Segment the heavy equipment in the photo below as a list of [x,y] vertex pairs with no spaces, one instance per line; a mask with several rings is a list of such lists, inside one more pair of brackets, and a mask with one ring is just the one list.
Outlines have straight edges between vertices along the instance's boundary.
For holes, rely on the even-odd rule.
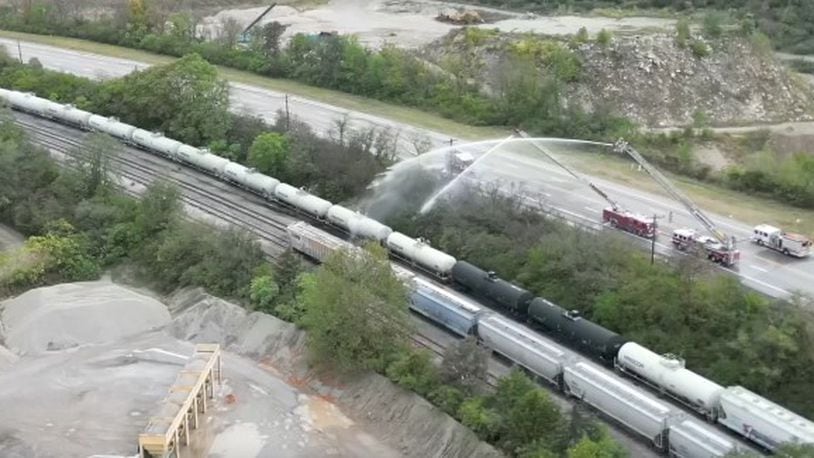
[[700,251],[711,260],[727,267],[732,267],[736,265],[741,254],[735,247],[736,239],[722,231],[713,220],[706,216],[694,202],[676,187],[656,168],[652,165],[637,151],[621,138],[613,146],[613,151],[619,154],[627,155],[643,168],[669,195],[683,205],[692,216],[702,224],[712,237],[704,236],[691,229],[683,228],[674,230],[671,240],[676,248],[683,251],[690,250]]
[[249,43],[251,40],[251,36],[249,32],[278,4],[274,3],[267,8],[245,28],[241,33],[239,39],[239,43],[244,45]]
[[[638,236],[650,239],[655,238],[657,231],[657,227],[655,222],[655,218],[635,213],[622,208],[619,204],[592,182],[581,175],[576,173],[557,159],[536,142],[530,143],[546,157],[575,178],[586,185],[605,200],[610,205],[602,210],[602,222],[620,230],[634,234]],[[522,138],[531,138],[528,134],[521,130],[515,129],[515,132]]]

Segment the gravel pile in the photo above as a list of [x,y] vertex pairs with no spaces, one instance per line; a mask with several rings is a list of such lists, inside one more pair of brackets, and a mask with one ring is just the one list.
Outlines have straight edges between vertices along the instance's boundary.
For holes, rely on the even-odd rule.
[[165,325],[170,321],[169,313],[164,305],[151,297],[145,296],[107,281],[96,281],[52,286],[29,291],[15,298],[0,303],[1,319],[5,328],[5,345],[11,350],[19,354],[34,354],[89,344],[109,342]]

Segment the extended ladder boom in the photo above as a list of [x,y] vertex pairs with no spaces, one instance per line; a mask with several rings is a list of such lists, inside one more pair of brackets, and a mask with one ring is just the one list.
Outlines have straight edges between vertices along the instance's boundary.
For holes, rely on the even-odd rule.
[[277,3],[273,3],[256,18],[245,28],[241,34],[245,38],[249,31],[277,5]]
[[[574,177],[585,184],[608,202],[615,211],[620,211],[620,206],[604,192],[583,176],[578,174],[573,171],[550,154],[541,146],[536,142],[531,142],[531,144],[550,160]],[[531,137],[525,132],[515,128],[515,132],[522,138],[527,139]]]
[[695,205],[693,201],[676,187],[657,169],[644,159],[642,155],[623,140],[619,139],[614,145],[614,151],[628,155],[635,161],[659,184],[675,199],[685,206],[692,216],[699,220],[712,235],[720,242],[728,247],[733,247],[734,243],[724,232],[717,228],[714,222],[708,217]]

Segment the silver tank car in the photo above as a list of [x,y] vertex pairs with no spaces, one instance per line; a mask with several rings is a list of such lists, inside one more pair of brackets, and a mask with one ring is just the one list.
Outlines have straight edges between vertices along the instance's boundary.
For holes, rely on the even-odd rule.
[[496,314],[490,314],[479,318],[477,326],[477,334],[484,343],[495,352],[501,354],[551,383],[560,386],[562,379],[563,365],[567,358],[566,353],[557,345],[523,326]]
[[235,162],[230,162],[225,166],[223,175],[226,179],[230,180],[240,185],[245,186],[245,177],[248,172],[248,168],[244,166]]
[[785,443],[808,444],[814,444],[814,423],[740,386],[733,386],[723,391],[720,397],[720,409],[718,422],[749,439],[761,446],[773,451]]
[[71,124],[87,129],[89,128],[88,120],[92,115],[92,113],[77,108],[72,105],[64,105],[62,109],[54,117]]
[[688,405],[711,420],[714,420],[720,395],[724,388],[708,379],[686,369],[684,360],[668,355],[659,355],[644,347],[633,342],[628,342],[621,347],[617,355],[617,364],[618,368],[644,380],[660,390],[664,390],[681,402]]
[[354,251],[359,249],[348,242],[318,229],[302,221],[299,221],[287,226],[287,232],[288,240],[292,248],[320,262],[324,262],[331,254],[338,250],[343,250]]
[[15,91],[9,91],[9,102],[11,106],[23,111],[45,116],[48,108],[55,103],[30,93],[23,93]]
[[311,194],[306,191],[298,189],[285,183],[282,183],[275,188],[275,196],[280,200],[309,214],[320,218],[324,217],[332,206],[331,202],[320,198]]
[[119,121],[119,120],[113,117],[109,118],[97,115],[93,115],[88,119],[88,124],[91,129],[108,134],[126,142],[133,142],[132,135],[136,128],[136,127]]
[[411,308],[418,313],[443,326],[454,333],[464,337],[471,334],[476,324],[476,318],[483,308],[477,304],[464,297],[454,293],[424,278],[416,276],[412,281],[412,288],[410,296]]
[[196,157],[204,153],[199,149],[183,143],[177,152],[175,159],[180,162],[186,163],[192,165],[196,165],[196,161],[200,160]]
[[735,442],[725,435],[707,425],[691,419],[685,419],[670,426],[669,439],[669,450],[670,456],[680,458],[721,458],[731,453],[739,450]]
[[251,168],[248,168],[244,177],[244,181],[243,185],[257,193],[267,198],[273,196],[276,188],[280,183],[280,181],[272,177],[262,174]]
[[200,150],[201,154],[197,156],[191,156],[196,162],[192,164],[208,172],[217,177],[222,177],[224,173],[225,167],[232,161],[216,155],[206,150]]
[[334,205],[326,212],[326,219],[333,224],[349,232],[350,234],[353,223],[361,216],[354,211],[340,205]]
[[169,158],[175,158],[176,154],[182,143],[176,140],[165,137],[163,134],[156,132],[152,132],[141,129],[137,129],[133,132],[132,137],[133,141],[145,148],[163,155]]
[[347,231],[354,236],[370,239],[382,242],[392,233],[392,229],[385,225],[375,220],[340,205],[334,205],[328,211],[326,215],[326,219],[337,226]]
[[654,446],[662,450],[666,447],[666,433],[671,413],[670,407],[658,401],[648,394],[627,382],[607,373],[591,363],[583,361],[564,367],[564,389],[567,394],[582,400],[612,418],[651,441]]
[[407,236],[398,232],[393,232],[387,237],[386,242],[387,247],[397,255],[411,261],[415,264],[420,266],[444,278],[448,276],[456,262],[455,258],[445,253],[431,247],[425,243]]

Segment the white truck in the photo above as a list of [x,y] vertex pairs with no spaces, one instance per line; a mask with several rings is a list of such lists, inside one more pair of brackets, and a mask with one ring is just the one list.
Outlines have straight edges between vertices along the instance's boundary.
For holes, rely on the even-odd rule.
[[766,224],[761,224],[754,228],[751,238],[752,242],[780,252],[788,256],[792,256],[800,258],[808,256],[810,252],[812,241],[803,235],[787,233],[780,229]]

